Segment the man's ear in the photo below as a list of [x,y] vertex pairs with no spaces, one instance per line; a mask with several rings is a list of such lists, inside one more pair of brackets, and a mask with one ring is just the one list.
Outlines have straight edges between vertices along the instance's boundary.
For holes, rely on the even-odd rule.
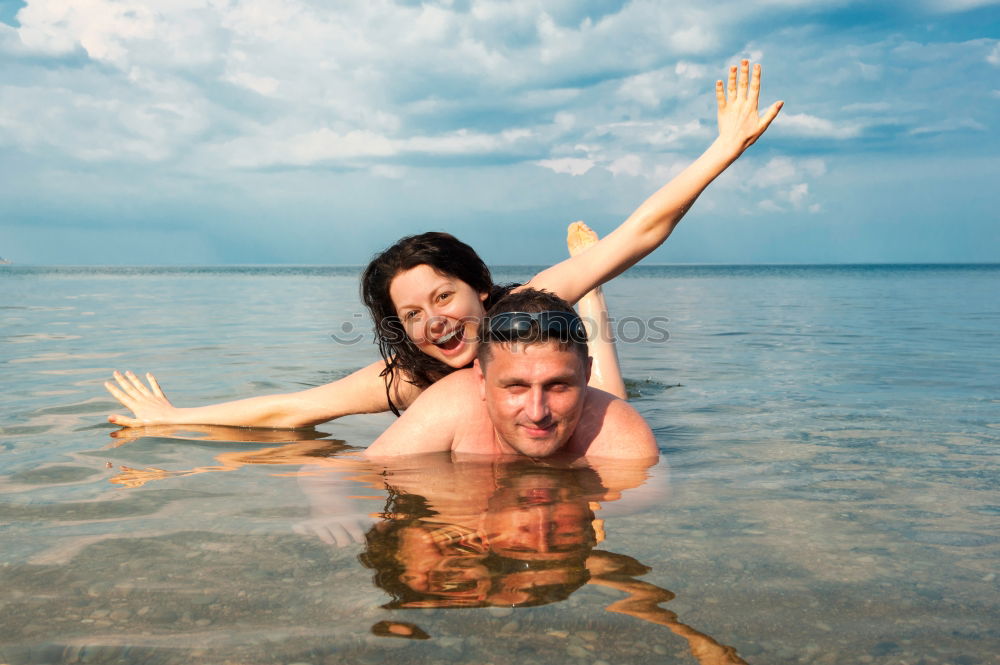
[[593,361],[593,357],[588,356],[585,365],[585,385],[589,385],[591,377],[592,371]]
[[481,364],[478,358],[476,358],[473,363],[473,367],[472,368],[478,382],[480,390],[480,397],[484,402],[486,398],[486,383],[485,378]]

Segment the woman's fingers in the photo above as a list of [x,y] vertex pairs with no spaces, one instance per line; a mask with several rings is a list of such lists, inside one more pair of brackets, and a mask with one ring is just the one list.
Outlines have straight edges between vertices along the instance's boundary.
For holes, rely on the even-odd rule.
[[747,97],[749,65],[749,61],[745,59],[740,63],[737,87],[737,95],[738,99],[745,100]]
[[365,542],[364,531],[360,522],[355,520],[353,520],[345,525],[345,529],[353,541],[354,542],[363,544]]
[[727,99],[731,101],[736,98],[737,84],[737,68],[735,65],[730,67],[728,80]]
[[146,376],[147,381],[148,381],[154,395],[165,400],[167,399],[164,394],[155,377],[152,373],[147,373]]
[[145,396],[149,396],[150,392],[146,385],[142,383],[134,373],[130,371],[126,371],[125,376],[128,381],[136,391]]
[[756,107],[759,97],[761,70],[761,65],[758,63],[753,66],[752,75],[750,81],[750,85],[748,98]]
[[140,395],[122,373],[121,373],[116,370],[113,374],[114,379],[120,392],[125,394],[134,399],[139,399]]
[[760,121],[761,129],[761,133],[763,133],[775,118],[783,106],[783,101],[777,101],[767,109]]
[[723,81],[721,80],[717,80],[716,85],[716,96],[718,105],[718,109],[720,112],[724,110],[726,105],[726,100]]
[[343,524],[339,523],[330,525],[330,530],[336,541],[336,545],[341,548],[351,545],[353,540],[350,534]]
[[[136,427],[142,425],[139,420],[120,415],[110,415],[107,422],[124,427]],[[117,434],[112,433],[113,438]]]
[[103,383],[107,391],[124,406],[132,411],[133,398],[131,395],[125,392],[115,385],[107,381]]

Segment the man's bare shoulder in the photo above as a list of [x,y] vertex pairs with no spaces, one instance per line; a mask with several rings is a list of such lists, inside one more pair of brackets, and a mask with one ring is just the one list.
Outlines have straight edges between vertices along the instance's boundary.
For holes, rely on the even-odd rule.
[[479,401],[480,397],[478,380],[473,369],[466,368],[454,371],[436,382],[425,391],[425,393],[433,392],[438,395],[438,400],[443,396],[454,396],[463,395],[465,399]]
[[588,387],[584,413],[578,428],[578,442],[575,446],[579,452],[588,457],[603,457],[621,459],[635,459],[656,458],[659,453],[654,436],[649,426],[637,410],[625,401],[601,390]]
[[471,370],[460,370],[441,379],[426,389],[403,413],[366,451],[366,455],[372,459],[395,456],[450,451],[463,426],[462,414],[467,413],[474,404],[479,402],[475,376]]

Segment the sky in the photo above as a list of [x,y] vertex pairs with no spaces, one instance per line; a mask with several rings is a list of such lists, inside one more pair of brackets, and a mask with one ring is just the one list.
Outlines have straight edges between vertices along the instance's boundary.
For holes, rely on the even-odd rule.
[[714,82],[742,57],[763,63],[762,107],[782,98],[786,105],[768,132],[707,190],[665,244],[646,260],[655,263],[1000,262],[1000,0],[910,0],[899,2],[832,0],[693,0],[613,2],[608,0],[339,0],[0,0],[0,256],[19,264],[88,265],[286,264],[361,264],[404,234],[447,230],[470,244],[491,264],[549,264],[565,257],[565,225],[580,218],[604,234],[709,146],[716,134]]

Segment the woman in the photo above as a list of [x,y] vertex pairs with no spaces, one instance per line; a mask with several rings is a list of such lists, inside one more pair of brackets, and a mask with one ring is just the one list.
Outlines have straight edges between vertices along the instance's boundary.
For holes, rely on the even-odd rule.
[[[498,293],[486,267],[469,247],[444,234],[425,234],[404,239],[372,260],[363,277],[363,297],[373,316],[383,359],[336,382],[296,393],[266,396],[182,410],[170,405],[153,376],[147,373],[148,387],[132,374],[115,374],[116,384],[106,383],[106,388],[136,417],[110,416],[108,421],[125,426],[164,424],[205,424],[295,428],[309,426],[349,414],[378,412],[406,407],[434,380],[473,361],[477,346],[474,333],[490,299]],[[611,235],[533,277],[523,287],[549,290],[574,304],[597,287],[628,269],[663,243],[703,190],[763,134],[784,103],[778,101],[760,117],[757,107],[760,82],[760,64],[751,71],[747,59],[730,68],[727,87],[721,80],[716,82],[719,136],[695,162],[646,200]],[[615,384],[615,378],[598,359],[599,372]],[[450,259],[451,250],[461,250],[459,260]]]

